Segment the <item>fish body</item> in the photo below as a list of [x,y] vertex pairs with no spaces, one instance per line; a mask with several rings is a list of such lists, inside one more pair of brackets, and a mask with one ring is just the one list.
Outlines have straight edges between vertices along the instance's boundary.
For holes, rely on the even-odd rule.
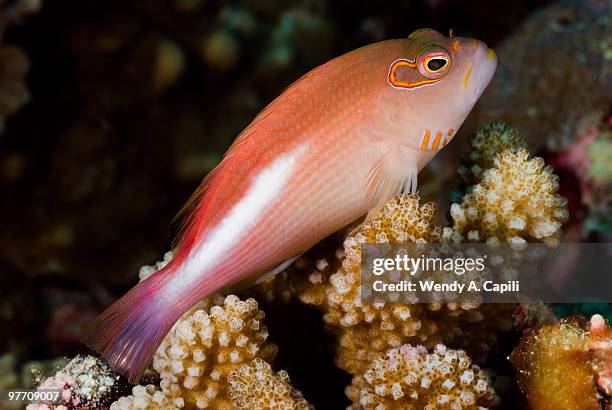
[[416,175],[439,150],[449,142],[492,77],[496,64],[495,54],[478,40],[447,37],[425,28],[414,33],[406,39],[385,41],[360,48],[314,69],[292,85],[258,115],[236,140],[218,167],[207,176],[193,198],[173,261],[163,269],[139,284],[103,313],[88,329],[84,341],[104,356],[112,367],[137,380],[165,334],[180,315],[199,300],[221,289],[249,282],[286,261],[291,261],[320,240],[381,206],[396,193],[416,189]]

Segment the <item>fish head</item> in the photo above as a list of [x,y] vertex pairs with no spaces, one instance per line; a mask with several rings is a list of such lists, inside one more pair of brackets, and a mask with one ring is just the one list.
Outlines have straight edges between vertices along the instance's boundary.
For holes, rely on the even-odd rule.
[[414,32],[402,43],[389,65],[387,79],[387,89],[402,114],[394,117],[401,118],[411,144],[420,149],[437,151],[447,144],[455,134],[493,77],[497,64],[495,52],[484,43],[476,39],[446,36],[432,29],[422,29]]

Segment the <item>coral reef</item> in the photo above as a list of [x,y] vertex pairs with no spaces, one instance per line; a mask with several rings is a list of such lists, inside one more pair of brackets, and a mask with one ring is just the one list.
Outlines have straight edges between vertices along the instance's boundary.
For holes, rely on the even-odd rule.
[[[452,378],[468,370],[471,361],[482,362],[496,345],[500,334],[518,324],[523,328],[533,327],[550,319],[546,310],[524,305],[520,311],[513,305],[483,305],[474,302],[417,304],[412,302],[364,303],[360,293],[361,245],[367,243],[440,243],[445,241],[494,243],[524,241],[556,242],[562,223],[567,216],[566,203],[557,194],[557,179],[540,158],[530,159],[517,132],[502,124],[492,124],[480,130],[471,140],[473,151],[466,159],[463,175],[467,192],[460,202],[451,206],[452,226],[443,228],[436,223],[436,203],[423,203],[418,195],[398,195],[387,203],[380,212],[355,228],[344,241],[342,248],[337,249],[337,239],[331,238],[305,255],[285,272],[259,287],[268,300],[278,294],[283,301],[294,295],[305,304],[316,306],[323,314],[323,320],[336,339],[336,365],[353,376],[353,383],[346,391],[355,408],[374,408],[378,405],[411,406],[457,406],[456,401],[464,406],[492,405],[495,401],[485,374],[476,367],[471,371],[475,379],[461,385]],[[262,312],[253,298],[242,302],[236,295],[222,299],[217,295],[199,302],[176,323],[154,356],[153,367],[161,381],[133,387],[132,394],[113,402],[112,409],[216,408],[310,408],[299,392],[291,386],[285,372],[273,373],[269,363],[276,355],[276,346],[268,342]],[[444,360],[451,360],[447,379],[432,371],[426,378],[438,387],[407,393],[409,387],[384,387],[383,379],[388,381],[406,371],[398,363],[411,357],[418,362],[418,368],[427,369],[440,365],[447,369]],[[139,276],[142,281],[166,265],[174,255],[169,251],[160,262],[140,268]],[[603,384],[607,383],[607,367],[600,365]],[[263,398],[258,391],[272,392]]]
[[298,296],[304,303],[313,304],[323,310],[325,322],[338,337],[337,365],[353,375],[361,373],[372,360],[389,349],[406,343],[421,344],[431,349],[439,342],[466,348],[477,357],[483,358],[497,340],[497,334],[511,327],[512,306],[503,305],[480,306],[471,303],[425,304],[388,303],[384,304],[371,304],[363,302],[360,295],[361,243],[431,243],[441,240],[441,229],[434,221],[436,206],[432,203],[421,204],[418,195],[401,195],[388,202],[381,212],[359,228],[356,233],[345,240],[342,262],[335,272],[328,269],[334,262],[321,259],[315,264],[319,269],[312,269],[306,276],[311,286],[300,285]]
[[291,386],[288,374],[282,370],[275,374],[268,363],[260,359],[255,359],[249,364],[244,364],[230,374],[227,380],[228,384],[228,394],[236,409],[243,410],[257,409],[268,410],[304,410],[315,409],[303,397],[301,393]]
[[516,126],[527,139],[531,148],[536,149],[545,145],[555,150],[570,144],[582,117],[593,110],[604,110],[610,106],[612,91],[612,71],[610,62],[612,58],[612,18],[612,6],[609,2],[593,0],[561,0],[535,13],[523,24],[496,50],[500,61],[505,62],[499,66],[494,79],[481,99],[481,119],[485,121],[502,120]]
[[323,310],[325,322],[338,334],[337,365],[354,375],[360,373],[372,360],[390,348],[406,343],[421,344],[431,348],[438,343],[464,347],[475,357],[482,359],[497,340],[496,334],[511,327],[513,307],[506,305],[482,306],[475,304],[408,304],[402,303],[366,304],[361,301],[360,288],[361,243],[435,243],[440,241],[501,243],[521,241],[540,241],[554,245],[558,239],[561,225],[567,218],[566,201],[556,194],[558,187],[557,178],[540,158],[530,159],[519,134],[513,129],[503,124],[496,123],[483,127],[471,140],[473,150],[469,158],[471,162],[469,181],[475,183],[459,204],[451,205],[452,226],[443,229],[435,223],[436,204],[432,203],[421,204],[418,195],[402,195],[391,200],[380,213],[362,225],[344,241],[344,251],[337,253],[340,257],[318,259],[315,263],[305,263],[305,269],[296,277],[307,278],[306,286],[303,282],[292,285],[303,302],[318,306]]
[[93,356],[77,356],[53,376],[45,379],[38,385],[38,389],[60,389],[59,403],[49,404],[42,403],[28,405],[26,410],[64,410],[76,408],[103,408],[107,406],[110,398],[116,392],[119,376],[115,375],[107,365]]
[[351,385],[347,389],[347,396],[353,400],[352,410],[387,409],[403,409],[407,410],[416,409],[434,410],[455,409],[482,409],[497,402],[496,394],[491,386],[489,378],[485,371],[474,365],[464,351],[450,349],[439,343],[430,354],[423,346],[404,345],[398,348],[389,350],[385,357],[377,357],[361,376],[355,377]]
[[[337,54],[382,38],[400,38],[413,28],[431,26],[481,38],[496,50],[501,59],[496,77],[463,132],[481,120],[504,119],[520,129],[534,155],[542,156],[560,178],[559,194],[569,198],[567,206],[557,195],[554,179],[542,162],[519,150],[527,147],[518,132],[500,123],[481,128],[471,140],[471,149],[459,170],[463,182],[451,198],[454,212],[448,212],[448,190],[456,186],[456,155],[467,143],[460,134],[420,175],[420,197],[394,197],[385,215],[378,215],[346,238],[332,237],[301,258],[294,266],[254,292],[282,354],[276,360],[317,408],[341,408],[347,376],[318,354],[316,371],[292,357],[323,351],[363,384],[349,389],[358,407],[360,389],[376,392],[363,378],[365,371],[386,360],[387,349],[421,345],[434,355],[437,343],[465,351],[472,361],[506,377],[505,357],[518,335],[554,321],[547,304],[521,304],[514,306],[389,304],[382,306],[359,304],[357,248],[362,235],[372,242],[523,240],[555,243],[569,206],[571,220],[563,226],[565,241],[611,241],[610,203],[611,78],[610,3],[604,0],[561,0],[520,21],[549,0],[516,0],[511,8],[483,0],[470,7],[446,0],[415,2],[352,2],[347,10],[345,2],[268,0],[133,2],[123,0],[48,2],[34,18],[24,18],[41,7],[41,0],[0,0],[0,189],[2,221],[0,267],[0,334],[0,388],[31,387],[34,382],[31,370],[58,366],[47,359],[79,351],[78,336],[83,324],[132,284],[134,270],[169,247],[167,223],[205,173],[214,167],[233,138],[263,106],[302,73]],[[193,397],[214,384],[209,370],[216,366],[216,353],[207,353],[197,385],[187,390],[191,375],[174,369],[173,364],[193,367],[192,356],[172,359],[169,346],[157,355],[166,377],[149,376],[128,396],[112,404],[114,408],[154,408],[195,407]],[[282,372],[275,373],[259,354],[224,367],[216,402],[235,407],[231,383],[237,379],[249,387],[240,399],[251,405],[254,391],[272,386],[292,398],[281,406],[307,406]],[[587,369],[602,398],[610,393],[609,327],[597,319],[579,328],[586,340],[579,353],[590,365],[564,368],[577,373]],[[494,185],[497,173],[542,181],[551,189],[530,186],[524,189],[541,197],[531,205]],[[320,325],[321,319],[330,331],[327,338],[304,337],[288,352],[281,343],[295,328],[284,323]],[[217,295],[201,302],[180,321],[198,327],[192,316],[200,309],[214,322],[210,310],[216,305],[225,311],[222,298]],[[554,307],[558,315],[605,313],[610,317],[610,305],[579,306],[573,309]],[[171,260],[169,252],[162,261],[139,271],[141,281]],[[511,214],[482,196],[513,201]],[[520,408],[512,400],[520,395],[505,390],[505,408]],[[103,406],[127,393],[116,384]],[[87,394],[80,394],[77,406],[95,407]],[[288,321],[272,327],[274,309],[285,310],[274,319]],[[68,389],[66,407],[76,403],[70,384]],[[174,328],[171,343],[186,345]],[[508,335],[499,334],[513,326],[520,331]],[[546,211],[532,218],[532,207]],[[470,220],[474,207],[482,218]],[[210,351],[220,351],[215,338]],[[537,364],[553,366],[553,359]]]
[[612,360],[611,350],[612,332],[601,316],[595,314],[587,327],[575,319],[564,319],[556,323],[544,326],[525,335],[510,357],[510,361],[516,367],[519,385],[527,397],[529,404],[534,410],[570,409],[600,409],[600,400],[603,396],[597,392],[597,385],[606,396],[605,401],[609,401]]
[[233,405],[228,394],[227,377],[243,363],[249,363],[256,358],[272,360],[276,353],[276,346],[267,342],[268,332],[262,321],[264,314],[253,299],[242,301],[231,295],[226,297],[222,306],[211,306],[208,313],[202,308],[211,302],[205,301],[189,311],[175,324],[158,349],[153,359],[153,367],[161,377],[160,387],[138,386],[134,388],[131,396],[124,397],[112,404],[111,409],[134,409],[145,404],[149,408],[195,408],[232,409]]

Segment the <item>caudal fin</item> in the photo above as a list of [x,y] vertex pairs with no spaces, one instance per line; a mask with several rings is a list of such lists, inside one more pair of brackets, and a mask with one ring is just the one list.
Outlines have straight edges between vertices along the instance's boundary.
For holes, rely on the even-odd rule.
[[154,353],[171,327],[189,307],[182,303],[170,303],[160,300],[159,294],[169,273],[164,269],[138,284],[108,308],[85,329],[82,340],[88,346],[102,355],[112,368],[118,372],[127,376],[130,382],[136,383],[150,362]]

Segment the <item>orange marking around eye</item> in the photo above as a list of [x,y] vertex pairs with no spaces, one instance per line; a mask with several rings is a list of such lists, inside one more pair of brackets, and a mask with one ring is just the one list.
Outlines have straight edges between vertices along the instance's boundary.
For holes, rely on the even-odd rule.
[[435,139],[433,143],[432,148],[434,150],[438,149],[442,135],[442,132],[440,131],[438,131],[436,135]]
[[391,64],[388,75],[388,80],[390,84],[396,87],[404,88],[410,83],[403,82],[397,79],[396,75],[396,71],[399,67],[406,66],[412,69],[416,67],[415,63],[409,60],[403,59],[398,59]]
[[450,128],[452,129],[450,129],[447,131],[447,135],[452,137],[454,133],[454,129]]
[[455,51],[458,51],[460,48],[460,44],[459,40],[454,40],[451,44],[451,49]]
[[428,129],[426,129],[422,142],[421,146],[421,150],[427,150],[428,145],[430,137],[430,130]]
[[403,59],[398,59],[392,63],[389,69],[388,78],[389,83],[394,87],[399,88],[411,89],[426,85],[435,83],[441,80],[442,77],[436,79],[424,80],[410,83],[410,82],[401,81],[397,79],[396,72],[398,68],[403,66],[407,66],[412,69],[416,68],[416,63],[409,60]]

